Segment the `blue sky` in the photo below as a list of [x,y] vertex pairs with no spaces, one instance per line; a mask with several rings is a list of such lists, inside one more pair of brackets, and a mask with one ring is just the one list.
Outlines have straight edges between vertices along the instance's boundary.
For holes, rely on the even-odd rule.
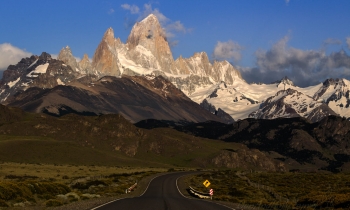
[[16,64],[21,57],[25,57],[31,54],[39,55],[42,51],[57,55],[62,47],[69,45],[76,57],[81,58],[86,52],[91,59],[106,29],[112,27],[116,36],[125,42],[130,32],[132,25],[150,13],[156,14],[160,19],[163,26],[167,31],[175,60],[178,56],[188,57],[197,52],[205,51],[211,59],[227,59],[240,69],[244,78],[249,82],[271,82],[286,76],[290,77],[297,85],[304,86],[317,84],[327,78],[345,78],[350,79],[350,11],[350,0],[226,0],[216,1],[212,0],[202,1],[118,1],[106,0],[84,1],[6,0],[2,0],[0,10],[0,70],[5,70],[9,64]]

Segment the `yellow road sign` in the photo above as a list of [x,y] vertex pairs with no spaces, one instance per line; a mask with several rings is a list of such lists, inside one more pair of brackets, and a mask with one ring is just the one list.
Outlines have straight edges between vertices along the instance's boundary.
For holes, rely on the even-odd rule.
[[204,186],[207,187],[211,184],[208,180],[205,180],[203,183]]

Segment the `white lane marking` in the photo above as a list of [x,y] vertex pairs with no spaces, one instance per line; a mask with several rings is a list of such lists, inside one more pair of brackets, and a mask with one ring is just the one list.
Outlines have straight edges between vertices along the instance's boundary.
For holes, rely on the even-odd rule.
[[[159,175],[152,178],[149,182],[144,192],[139,196],[136,197],[140,197],[143,196],[149,187],[151,182],[156,178],[161,176],[168,175],[166,174],[161,174],[163,175]],[[90,210],[95,210],[101,207],[116,201],[126,199],[128,198],[120,198],[115,200],[114,200],[103,204],[99,206],[93,208]]]
[[[178,179],[184,176],[188,175],[189,174],[184,174],[186,175],[183,175],[177,178],[176,181],[176,186],[178,190],[178,191],[184,198],[188,199],[199,200],[195,198],[191,198],[187,197],[181,193],[181,192],[178,186]],[[223,206],[229,209],[235,210],[236,209],[226,206],[226,205],[214,202],[211,202],[222,206]],[[202,201],[210,202],[212,201],[203,200]]]

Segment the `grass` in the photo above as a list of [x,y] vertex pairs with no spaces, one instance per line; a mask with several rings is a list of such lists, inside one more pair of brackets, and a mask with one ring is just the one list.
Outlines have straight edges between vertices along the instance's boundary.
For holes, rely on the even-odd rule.
[[121,167],[72,165],[33,164],[4,162],[0,164],[0,207],[31,206],[41,207],[40,208],[64,205],[78,201],[98,197],[107,197],[125,195],[125,189],[144,178],[153,174],[170,170],[166,168]]
[[[167,168],[136,167],[115,167],[109,166],[87,165],[58,165],[37,163],[37,164],[20,163],[8,162],[0,163],[0,180],[4,180],[6,176],[20,176],[18,177],[27,176],[37,177],[41,179],[49,179],[51,178],[60,180],[67,183],[72,179],[80,177],[91,176],[107,176],[111,174],[120,173],[120,174],[127,173],[142,172],[151,171],[162,172],[168,170]],[[62,177],[68,177],[70,180],[66,180]]]
[[[235,143],[228,143],[191,136],[169,128],[163,128],[153,129],[152,131],[139,129],[127,122],[119,122],[118,114],[113,116],[95,117],[67,116],[59,118],[53,118],[49,116],[40,117],[36,116],[26,120],[0,126],[0,161],[5,161],[29,163],[63,164],[94,165],[142,166],[165,167],[211,167],[209,159],[217,154],[224,149],[230,149],[234,150],[241,146]],[[76,128],[69,128],[66,126],[71,126]]]
[[[261,208],[276,209],[349,209],[350,205],[350,174],[346,173],[333,174],[329,173],[282,173],[270,172],[248,173],[243,173],[236,170],[221,170],[213,172],[208,172],[187,178],[186,183],[198,190],[204,192],[208,192],[210,188],[214,188],[214,200],[234,202],[244,205],[249,205]],[[212,184],[207,188],[202,184],[205,180],[209,180]]]
[[[0,106],[0,114],[3,121],[0,125],[0,161],[31,163],[92,165],[129,166],[177,167],[178,166],[186,167],[203,165],[209,157],[219,153],[220,150],[228,146],[227,143],[195,137],[169,128],[162,128],[150,130],[142,129],[136,127],[120,115],[111,115],[93,116],[87,117],[69,114],[59,118],[50,116],[43,114],[27,113],[15,108]],[[230,148],[236,147],[231,143]]]

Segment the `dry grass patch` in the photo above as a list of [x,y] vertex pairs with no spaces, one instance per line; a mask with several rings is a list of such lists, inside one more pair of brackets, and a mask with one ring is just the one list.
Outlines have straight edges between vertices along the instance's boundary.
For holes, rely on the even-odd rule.
[[[214,194],[213,199],[219,201],[226,201],[268,209],[350,209],[350,174],[344,173],[335,174],[327,173],[281,173],[267,172],[245,173],[233,170],[221,170],[223,171],[208,172],[188,177],[185,182],[196,189],[204,192],[208,192],[209,188],[214,188]],[[204,180],[209,180],[211,184],[207,189],[203,184]]]
[[41,208],[66,205],[74,202],[96,198],[107,197],[115,197],[125,194],[125,190],[135,183],[151,175],[169,170],[162,168],[142,168],[120,167],[96,166],[60,165],[38,164],[2,163],[0,163],[0,207],[23,207],[30,208],[43,207]]

